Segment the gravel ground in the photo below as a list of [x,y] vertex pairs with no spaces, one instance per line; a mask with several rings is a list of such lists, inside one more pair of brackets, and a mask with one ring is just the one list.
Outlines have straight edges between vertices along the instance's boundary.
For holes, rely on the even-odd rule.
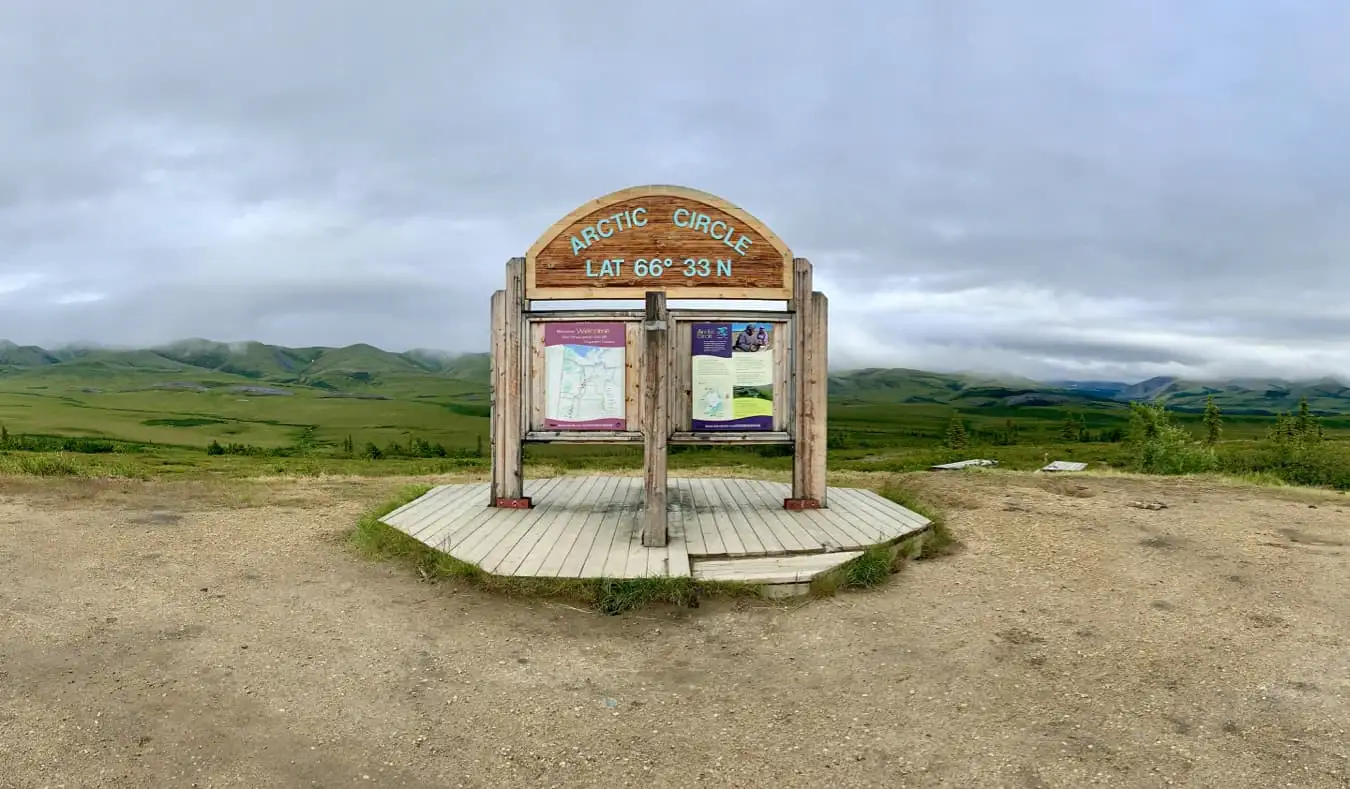
[[851,787],[1350,787],[1350,513],[1346,496],[1122,477],[953,473],[912,476],[908,483],[944,508],[965,548],[946,558],[909,565],[884,588],[791,607],[718,603],[605,618],[556,603],[510,601],[456,586],[421,583],[407,567],[369,562],[347,551],[342,537],[362,509],[398,483],[390,480],[284,481],[231,484],[54,482],[0,478],[0,781],[3,787]]

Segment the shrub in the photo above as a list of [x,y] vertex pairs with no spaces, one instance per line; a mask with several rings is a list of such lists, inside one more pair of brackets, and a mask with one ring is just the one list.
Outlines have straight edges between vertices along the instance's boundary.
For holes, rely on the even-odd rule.
[[1172,421],[1171,416],[1161,402],[1148,404],[1133,402],[1129,405],[1131,410],[1130,428],[1127,438],[1131,451],[1130,461],[1135,470],[1145,473],[1174,475],[1213,471],[1218,465],[1213,452],[1198,445],[1187,430]]

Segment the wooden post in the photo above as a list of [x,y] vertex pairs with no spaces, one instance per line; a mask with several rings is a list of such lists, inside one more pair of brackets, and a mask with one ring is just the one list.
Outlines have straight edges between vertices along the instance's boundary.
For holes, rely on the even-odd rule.
[[506,290],[494,293],[492,422],[493,426],[493,483],[492,506],[512,508],[531,508],[532,502],[523,495],[523,467],[524,381],[523,364],[525,335],[524,258],[514,258],[507,264]]
[[824,434],[825,403],[819,391],[826,382],[816,370],[824,358],[824,338],[819,332],[815,310],[824,305],[823,296],[819,302],[814,298],[812,268],[808,260],[798,257],[794,262],[793,298],[789,304],[789,311],[793,313],[791,378],[793,383],[791,403],[791,430],[794,444],[792,490],[791,498],[784,501],[785,508],[791,510],[815,509],[824,506],[824,479],[823,464],[825,448],[823,435],[817,440],[817,434]]
[[505,358],[504,342],[505,330],[505,291],[499,290],[493,293],[490,304],[490,445],[491,484],[489,499],[489,507],[496,507],[502,489],[501,478],[503,467],[501,456],[502,438],[501,431],[503,404],[500,393],[506,391],[502,378],[502,368]]
[[805,456],[803,463],[806,467],[805,482],[806,486],[804,499],[816,501],[819,508],[827,508],[827,461],[828,439],[827,423],[828,407],[828,299],[823,292],[811,292],[811,325],[808,333],[810,352],[807,356],[805,368],[798,375],[804,379],[803,423],[806,429]]
[[645,502],[642,542],[645,547],[664,547],[668,541],[667,504],[667,479],[668,387],[670,371],[669,346],[669,316],[665,292],[648,292],[646,296],[644,350],[642,360],[642,428],[644,436]]

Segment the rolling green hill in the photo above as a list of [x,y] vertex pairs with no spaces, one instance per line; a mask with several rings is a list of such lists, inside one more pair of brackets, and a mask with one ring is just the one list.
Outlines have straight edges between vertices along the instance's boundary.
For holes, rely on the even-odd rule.
[[[190,339],[151,349],[117,349],[77,346],[49,349],[0,341],[0,377],[31,388],[44,386],[122,389],[252,386],[371,397],[430,400],[485,401],[491,360],[486,353],[452,354],[422,348],[397,354],[364,343],[340,348],[292,348],[255,342],[225,343],[201,339]],[[1048,382],[963,374],[944,374],[908,369],[866,369],[833,373],[829,381],[831,399],[837,406],[862,408],[888,404],[947,406],[964,410],[998,410],[1027,407],[1112,408],[1132,400],[1162,399],[1177,410],[1200,410],[1211,394],[1226,413],[1261,415],[1292,410],[1304,396],[1314,411],[1325,414],[1350,413],[1350,386],[1329,378],[1306,382],[1255,378],[1201,383],[1162,376],[1135,383],[1103,381],[1066,381]]]

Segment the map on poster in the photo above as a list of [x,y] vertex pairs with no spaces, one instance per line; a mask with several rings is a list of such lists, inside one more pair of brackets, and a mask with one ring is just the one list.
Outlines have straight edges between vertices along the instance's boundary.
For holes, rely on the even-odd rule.
[[769,431],[773,429],[774,344],[773,325],[765,323],[700,323],[693,325],[691,370],[692,430],[697,431]]
[[547,323],[544,330],[546,391],[545,398],[545,428],[557,430],[626,430],[625,402],[626,398],[626,344],[624,323],[610,323]]

